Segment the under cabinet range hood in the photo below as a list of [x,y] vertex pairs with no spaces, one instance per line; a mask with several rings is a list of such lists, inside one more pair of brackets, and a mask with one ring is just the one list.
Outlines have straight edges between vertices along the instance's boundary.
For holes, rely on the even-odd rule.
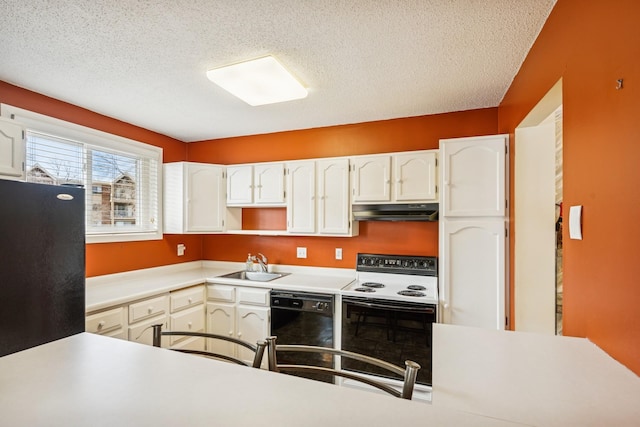
[[416,203],[414,204],[378,204],[352,205],[353,219],[356,221],[438,221],[438,203]]

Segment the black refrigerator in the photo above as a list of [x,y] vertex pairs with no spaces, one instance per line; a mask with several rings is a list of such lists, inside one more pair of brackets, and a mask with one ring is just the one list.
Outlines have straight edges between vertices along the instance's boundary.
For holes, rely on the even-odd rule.
[[85,229],[84,216],[85,208],[84,189],[73,187],[0,180],[0,357],[9,354],[75,334],[85,330]]

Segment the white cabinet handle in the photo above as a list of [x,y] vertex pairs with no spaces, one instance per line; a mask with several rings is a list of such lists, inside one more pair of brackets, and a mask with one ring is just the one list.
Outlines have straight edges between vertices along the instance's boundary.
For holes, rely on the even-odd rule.
[[102,329],[105,325],[105,321],[100,321],[97,326],[98,329]]
[[242,335],[241,331],[240,333],[239,331],[237,335],[238,337],[239,339]]
[[192,327],[192,322],[188,322],[188,328],[191,329]]
[[148,312],[150,315],[153,311],[153,306],[149,306],[151,307],[148,307]]
[[192,302],[192,298],[188,298],[188,303],[191,304]]
[[229,331],[228,334],[230,336],[234,335],[233,334],[233,331]]

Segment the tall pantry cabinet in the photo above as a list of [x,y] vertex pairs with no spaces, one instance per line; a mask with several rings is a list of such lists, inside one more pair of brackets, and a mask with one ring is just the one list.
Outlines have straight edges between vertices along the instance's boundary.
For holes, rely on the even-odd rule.
[[502,330],[507,326],[506,264],[507,194],[508,135],[477,137],[440,140],[440,155],[441,161],[439,181],[442,187],[439,217],[440,260],[439,277],[442,322],[446,323]]

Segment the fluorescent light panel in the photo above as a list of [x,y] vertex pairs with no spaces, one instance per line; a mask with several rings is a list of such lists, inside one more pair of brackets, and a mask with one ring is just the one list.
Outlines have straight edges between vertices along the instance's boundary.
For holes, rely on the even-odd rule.
[[305,98],[308,92],[272,55],[207,71],[207,77],[213,82],[250,105],[255,106],[276,103],[298,99]]

